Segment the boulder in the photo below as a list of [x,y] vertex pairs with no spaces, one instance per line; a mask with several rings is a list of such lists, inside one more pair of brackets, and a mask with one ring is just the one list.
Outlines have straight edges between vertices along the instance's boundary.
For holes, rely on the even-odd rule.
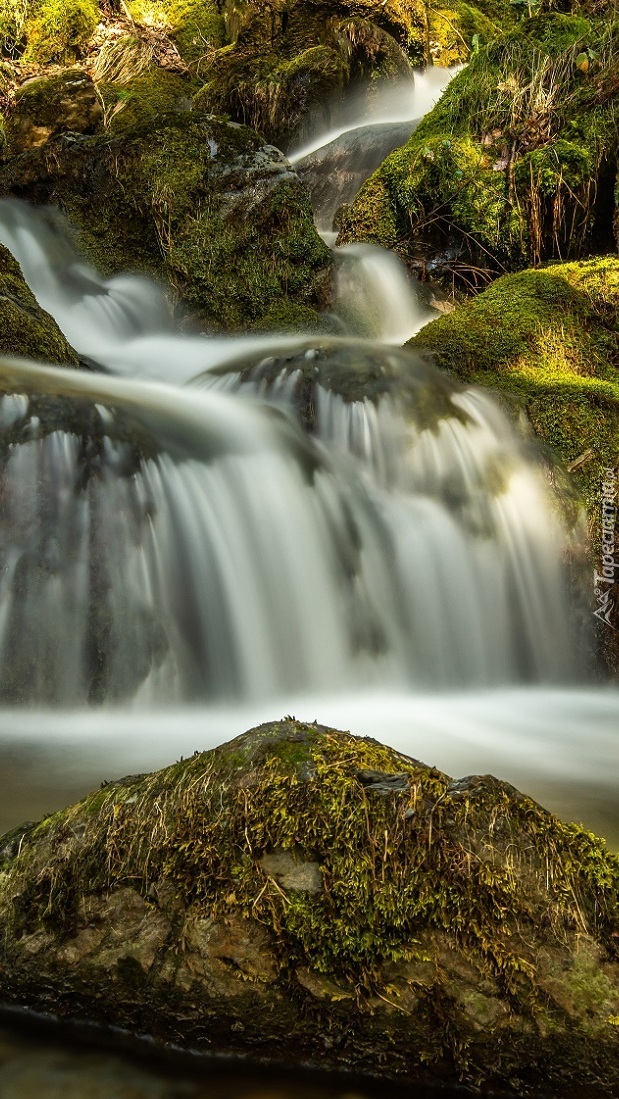
[[295,165],[298,175],[309,189],[317,223],[323,231],[331,231],[338,208],[353,199],[365,181],[393,150],[406,142],[415,126],[414,122],[376,124],[357,127],[348,131],[321,148],[305,157]]
[[0,971],[4,1001],[48,1013],[119,1026],[186,1048],[381,1073],[382,1079],[509,1087],[521,1094],[562,1094],[591,1084],[603,1096],[619,1084],[619,860],[583,828],[561,822],[512,787],[489,776],[454,779],[368,739],[287,717],[156,773],[106,784],[72,808],[14,830],[0,839]]
[[88,74],[80,70],[68,69],[49,76],[42,76],[28,80],[18,89],[6,123],[9,154],[16,154],[45,143],[49,138],[68,131],[87,134],[93,133],[103,122],[103,112],[92,80]]
[[78,242],[88,259],[106,275],[129,271],[146,273],[167,281],[202,327],[212,330],[260,328],[315,327],[329,296],[331,255],[315,231],[309,197],[283,155],[247,128],[183,108],[145,119],[119,134],[87,136],[65,134],[10,160],[0,170],[0,191],[41,204],[53,202],[63,210],[78,233]]

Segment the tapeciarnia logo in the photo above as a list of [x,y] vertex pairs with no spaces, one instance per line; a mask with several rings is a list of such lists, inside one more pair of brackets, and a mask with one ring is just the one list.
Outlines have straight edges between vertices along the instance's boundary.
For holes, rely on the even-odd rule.
[[601,571],[594,569],[594,592],[597,605],[593,612],[594,616],[608,625],[611,629],[616,630],[613,620],[616,600],[611,599],[611,591],[617,580],[617,572],[619,564],[615,556],[617,507],[616,503],[617,487],[617,473],[613,467],[604,469],[604,480],[602,486],[601,513],[602,545],[602,558]]

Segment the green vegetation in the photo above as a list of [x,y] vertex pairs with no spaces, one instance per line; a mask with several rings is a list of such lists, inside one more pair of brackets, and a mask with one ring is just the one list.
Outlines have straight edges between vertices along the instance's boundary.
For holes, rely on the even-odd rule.
[[86,44],[94,32],[99,16],[99,8],[97,0],[34,0],[28,7],[28,14],[24,29],[27,44],[22,59],[41,63],[70,61],[80,56]]
[[77,366],[77,357],[51,316],[40,307],[24,280],[20,267],[7,249],[0,245],[0,354],[4,354],[68,366]]
[[128,76],[114,82],[100,81],[96,88],[103,104],[106,127],[110,134],[128,133],[149,123],[156,126],[158,117],[173,112],[184,112],[191,110],[191,97],[196,87],[190,78],[166,71],[155,66],[151,66],[137,75]]
[[605,18],[595,19],[553,13],[531,17],[478,51],[449,87],[440,102],[424,120],[407,145],[393,153],[366,184],[350,208],[341,215],[341,240],[368,239],[397,248],[405,257],[418,262],[437,258],[449,246],[453,257],[444,260],[444,270],[468,286],[489,277],[551,258],[568,259],[613,246],[614,179],[619,151],[619,125],[614,99],[618,85],[619,25]]
[[[181,1017],[185,1043],[197,1033],[193,1020],[208,1017],[230,1047],[230,1020],[235,1019],[246,1043],[281,1033],[281,1049],[318,1050],[323,1064],[337,1064],[340,1048],[361,1047],[363,1064],[379,1066],[389,1050],[390,1071],[413,1075],[425,1066],[474,1083],[524,1080],[533,1063],[543,1067],[544,1081],[612,1083],[619,1075],[613,1021],[619,1007],[619,970],[612,947],[619,919],[619,863],[598,839],[575,825],[563,824],[515,789],[488,776],[452,782],[446,775],[372,741],[286,718],[163,771],[105,786],[73,808],[8,834],[0,843],[0,916],[4,945],[2,975],[5,994],[15,998],[39,988],[47,1003],[54,987],[62,1010],[105,1016],[111,1005],[120,1026],[142,1000],[159,1035],[174,1033]],[[332,1039],[327,1050],[320,1040],[325,1028]]]
[[136,23],[147,28],[152,27],[165,31],[172,39],[185,62],[193,68],[199,70],[204,63],[210,61],[210,54],[226,42],[225,22],[217,0],[129,0],[127,7]]

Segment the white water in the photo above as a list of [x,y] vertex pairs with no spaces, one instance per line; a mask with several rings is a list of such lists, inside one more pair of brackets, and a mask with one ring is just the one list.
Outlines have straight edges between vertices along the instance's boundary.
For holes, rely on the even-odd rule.
[[373,124],[379,125],[412,121],[422,118],[438,100],[458,68],[427,67],[423,73],[417,72],[408,79],[397,83],[391,82],[386,83],[370,97],[365,93],[360,93],[358,97],[350,99],[341,110],[338,123],[318,133],[300,147],[289,152],[288,157],[293,165],[345,134],[353,130]]
[[436,317],[437,312],[421,302],[416,286],[398,257],[378,247],[367,244],[351,244],[337,249],[338,267],[336,278],[336,311],[351,328],[372,339],[399,346],[405,343],[426,324]]

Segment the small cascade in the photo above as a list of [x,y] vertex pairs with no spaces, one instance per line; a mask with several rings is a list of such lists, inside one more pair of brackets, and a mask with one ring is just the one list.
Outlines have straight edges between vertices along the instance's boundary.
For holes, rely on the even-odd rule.
[[317,134],[313,140],[291,153],[289,159],[310,190],[316,227],[327,244],[334,249],[337,260],[334,312],[343,323],[346,331],[364,337],[402,345],[437,314],[421,300],[420,287],[396,256],[374,245],[352,244],[342,248],[335,247],[337,238],[334,226],[337,211],[341,204],[352,200],[365,180],[394,149],[405,143],[422,118],[438,99],[457,69],[428,69],[397,85],[388,82],[373,95],[371,102],[355,103],[354,98],[346,105],[337,125]]
[[[5,397],[0,413],[10,429],[2,474],[3,528],[0,597],[0,680],[5,701],[60,704],[133,698],[141,704],[223,698],[260,698],[292,690],[322,690],[370,683],[434,687],[559,679],[569,672],[569,618],[563,592],[560,527],[550,520],[543,479],[526,461],[508,424],[487,398],[453,387],[423,363],[408,391],[418,391],[412,414],[396,395],[349,403],[319,386],[315,392],[318,417],[314,443],[291,418],[225,392],[185,389],[5,361],[0,366],[0,384],[17,395]],[[91,402],[91,420],[77,430],[64,406],[45,407],[50,392],[66,401]],[[275,388],[280,405],[289,406],[295,380],[285,376]],[[400,368],[415,376],[415,359],[383,350]],[[58,637],[67,638],[67,651],[59,650]]]
[[459,67],[449,69],[429,66],[422,72],[411,73],[408,79],[396,82],[389,80],[371,88],[369,93],[363,89],[339,102],[334,109],[331,124],[326,127],[322,126],[312,135],[307,137],[301,146],[290,150],[288,156],[291,163],[296,166],[305,159],[344,135],[358,129],[374,126],[398,125],[420,119],[432,108]]
[[70,343],[81,355],[103,365],[117,356],[120,348],[145,335],[162,334],[173,329],[169,309],[162,290],[149,280],[132,275],[104,279],[79,255],[70,237],[65,219],[56,210],[49,208],[34,211],[25,203],[11,199],[0,199],[0,242],[11,251],[19,263],[25,278],[41,306],[53,316]]
[[336,250],[337,264],[334,311],[343,321],[347,330],[387,344],[402,345],[438,314],[421,301],[419,284],[408,273],[403,263],[394,254],[376,246],[367,244],[350,244]]

